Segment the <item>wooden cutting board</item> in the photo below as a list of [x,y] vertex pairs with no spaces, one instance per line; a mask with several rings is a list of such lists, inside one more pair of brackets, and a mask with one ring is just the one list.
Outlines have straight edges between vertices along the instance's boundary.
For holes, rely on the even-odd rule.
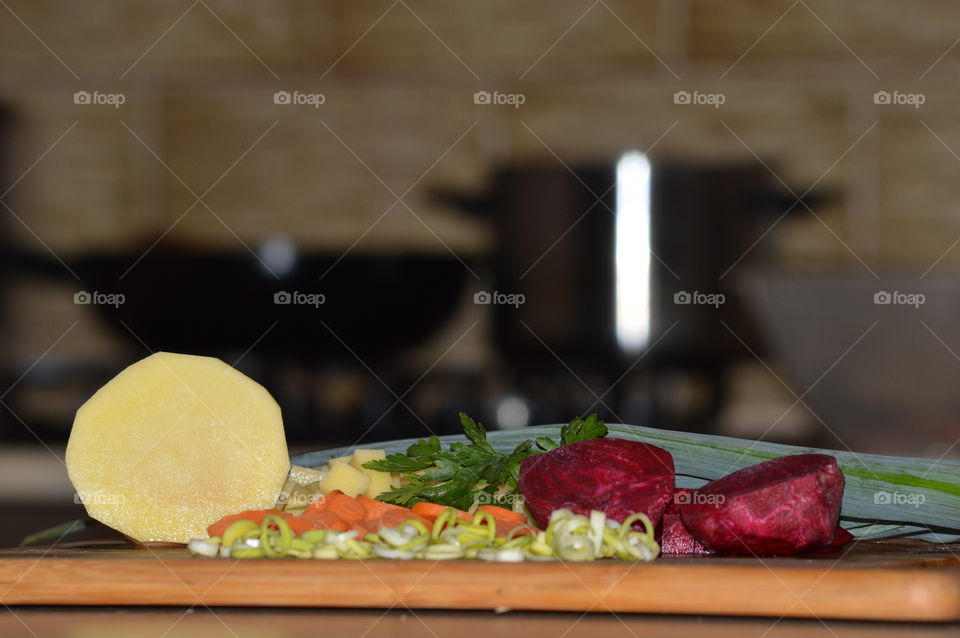
[[901,541],[855,543],[845,554],[791,558],[663,557],[652,563],[630,563],[608,560],[582,564],[542,563],[492,564],[475,561],[400,561],[238,560],[193,558],[181,547],[137,547],[104,543],[0,551],[0,603],[7,605],[122,605],[334,607],[592,611],[918,621],[960,621],[960,545],[938,545]]

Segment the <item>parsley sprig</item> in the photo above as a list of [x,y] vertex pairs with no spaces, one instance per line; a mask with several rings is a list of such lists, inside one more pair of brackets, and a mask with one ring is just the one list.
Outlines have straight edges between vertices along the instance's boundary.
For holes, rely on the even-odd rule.
[[491,446],[483,426],[461,411],[460,421],[469,444],[456,442],[444,449],[439,438],[434,436],[413,443],[404,454],[393,454],[384,459],[364,463],[364,468],[403,473],[403,485],[378,497],[382,501],[408,507],[418,502],[425,501],[467,510],[477,498],[479,492],[486,493],[485,502],[507,504],[518,491],[518,475],[521,462],[527,458],[575,442],[602,437],[607,434],[607,428],[595,413],[584,419],[579,417],[562,427],[559,442],[547,437],[524,441],[508,454],[501,453]]

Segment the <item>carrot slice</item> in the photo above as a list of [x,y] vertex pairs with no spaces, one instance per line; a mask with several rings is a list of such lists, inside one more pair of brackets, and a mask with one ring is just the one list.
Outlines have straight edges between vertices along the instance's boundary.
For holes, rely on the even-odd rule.
[[[425,502],[421,502],[414,505],[410,510],[415,514],[430,521],[434,521],[445,510],[449,508],[446,506]],[[472,521],[472,517],[467,512],[450,508],[455,510],[458,518],[467,521]]]
[[281,511],[274,509],[268,509],[266,510],[248,510],[224,517],[209,526],[207,530],[210,537],[218,536],[222,536],[229,527],[235,522],[241,520],[250,520],[259,525],[267,515],[282,515]]
[[376,531],[383,527],[389,527],[394,528],[399,527],[411,520],[419,520],[429,528],[433,522],[417,515],[408,510],[404,511],[389,511],[379,518],[368,523],[372,530]]
[[366,509],[355,499],[345,494],[338,494],[328,499],[326,510],[332,512],[349,523],[351,523],[363,521],[366,514]]
[[348,523],[332,512],[324,510],[319,510],[309,511],[309,510],[300,515],[299,517],[315,523],[317,529],[326,529],[338,531],[345,531],[349,528]]
[[496,536],[509,536],[512,531],[514,537],[534,534],[539,531],[532,525],[528,523],[520,523],[513,521],[500,518],[494,518],[497,527]]
[[290,527],[292,532],[298,537],[307,531],[318,529],[321,529],[316,519],[306,518],[295,516],[285,515],[284,519]]
[[320,497],[308,506],[306,510],[322,510],[326,509],[329,503],[330,499],[343,494],[343,492],[339,490],[333,490],[325,495]]
[[362,540],[365,535],[371,531],[371,529],[368,525],[363,522],[352,522],[349,527],[347,531],[358,531],[358,538]]
[[527,522],[527,517],[523,514],[506,508],[494,505],[480,505],[477,509],[480,511],[484,511],[489,513],[497,519],[512,520],[519,523]]
[[366,511],[364,520],[368,521],[378,519],[384,514],[389,511],[399,511],[408,512],[411,510],[397,505],[386,503],[372,499],[361,494],[356,497],[356,501],[362,505]]

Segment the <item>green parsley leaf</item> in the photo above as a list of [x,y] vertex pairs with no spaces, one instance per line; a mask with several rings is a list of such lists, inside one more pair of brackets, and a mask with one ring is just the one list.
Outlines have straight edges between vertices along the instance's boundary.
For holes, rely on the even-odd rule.
[[387,472],[412,472],[422,470],[431,467],[434,463],[433,459],[421,457],[417,458],[413,458],[404,454],[397,453],[389,455],[384,459],[374,460],[363,464],[363,468]]
[[594,414],[584,419],[578,417],[562,428],[560,444],[546,436],[522,442],[509,454],[500,453],[490,445],[483,426],[464,413],[459,413],[460,421],[469,443],[454,442],[445,450],[437,436],[417,441],[408,447],[406,454],[393,454],[384,459],[365,463],[363,468],[402,473],[403,486],[380,495],[379,500],[407,507],[422,501],[430,502],[466,510],[479,498],[489,503],[491,499],[508,506],[517,495],[520,466],[525,459],[570,443],[605,436],[608,428]]
[[465,413],[459,412],[459,418],[465,434],[470,441],[476,446],[482,450],[492,453],[496,453],[487,440],[485,429],[479,424]]
[[561,445],[565,445],[586,440],[605,437],[608,432],[606,425],[599,419],[597,414],[595,413],[585,419],[578,417],[574,419],[567,425],[561,428]]
[[557,442],[550,438],[545,436],[540,436],[535,440],[536,444],[541,450],[545,451],[549,451],[554,449],[558,446]]

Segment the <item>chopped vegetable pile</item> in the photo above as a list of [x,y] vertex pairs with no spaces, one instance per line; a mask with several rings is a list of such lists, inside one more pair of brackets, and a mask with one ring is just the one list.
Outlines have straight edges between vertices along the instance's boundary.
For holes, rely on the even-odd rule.
[[[437,560],[476,559],[494,562],[511,562],[560,560],[578,562],[613,557],[633,561],[651,561],[660,553],[651,520],[641,513],[631,515],[622,524],[607,518],[601,511],[592,511],[588,517],[562,509],[554,511],[545,532],[517,526],[506,536],[499,535],[495,510],[484,509],[467,518],[453,508],[443,508],[429,527],[417,516],[394,527],[382,526],[378,532],[361,535],[358,530],[313,529],[297,534],[290,522],[292,518],[272,513],[262,516],[260,522],[247,518],[231,521],[221,536],[192,540],[188,545],[189,552],[199,556],[236,558],[368,559],[381,558],[405,560],[416,559]],[[633,531],[634,522],[642,524],[644,531]]]

